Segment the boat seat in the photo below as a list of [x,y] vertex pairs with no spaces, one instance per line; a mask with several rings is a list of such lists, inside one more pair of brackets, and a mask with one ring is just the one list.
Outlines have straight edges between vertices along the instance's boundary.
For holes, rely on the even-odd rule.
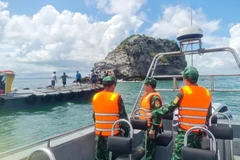
[[[140,160],[144,157],[145,153],[145,152],[144,148],[140,147],[136,148],[135,147],[132,151],[132,160]],[[115,159],[117,160],[129,160],[129,156],[125,154],[125,155],[120,156]]]
[[147,122],[148,121],[144,120],[132,118],[130,120],[131,126],[132,124],[133,129],[137,129],[145,131],[148,129]]
[[[155,158],[153,159],[158,160],[160,156],[161,158],[161,160],[167,160],[171,159],[173,148],[173,118],[174,114],[173,113],[169,113],[161,118],[165,121],[171,121],[171,132],[163,132],[156,137],[156,147],[154,156]],[[165,128],[164,125],[163,128]]]
[[216,152],[214,151],[207,150],[195,148],[183,147],[182,150],[182,160],[216,160]]
[[209,128],[208,128],[212,133],[216,139],[229,140],[233,140],[233,129],[231,127],[221,126],[209,126]]
[[217,124],[218,120],[218,119],[216,115],[213,115],[211,122],[213,124]]
[[107,146],[107,150],[109,151],[121,153],[127,154],[131,154],[132,152],[132,138],[126,137],[110,136],[108,137]]
[[[214,135],[215,139],[219,140],[218,141],[218,144],[222,144],[220,148],[219,146],[218,148],[220,151],[220,159],[225,160],[232,159],[233,157],[232,141],[234,137],[233,134],[233,130],[231,126],[230,120],[227,115],[226,115],[222,113],[217,113],[211,116],[212,119],[214,116],[221,115],[225,116],[228,120],[228,126],[218,126],[217,124],[213,125],[210,123],[208,124],[210,124],[208,128],[210,132]],[[229,146],[226,146],[226,141],[229,141]]]
[[[135,119],[133,118],[131,119],[130,120],[131,123],[127,122],[129,121],[123,120],[121,119],[115,122],[112,129],[113,129],[114,129],[115,125],[116,124],[122,121],[126,122],[130,127],[130,134],[129,132],[130,137],[128,137],[110,136],[108,138],[107,145],[107,149],[109,152],[109,160],[113,159],[112,158],[112,152],[115,152],[120,154],[122,154],[115,159],[118,160],[126,160],[130,158],[130,156],[132,160],[141,160],[145,155],[145,149],[141,147],[133,148],[133,131],[134,129],[147,130],[147,121],[145,120]],[[113,134],[113,130],[112,130],[112,134]]]
[[145,150],[142,148],[141,147],[137,148],[132,148],[132,138],[125,137],[109,136],[108,138],[107,147],[108,151],[116,152],[119,153],[124,154],[116,158],[116,160],[125,160],[129,159],[129,154],[132,154],[132,160],[140,160],[144,157],[145,153]]
[[[203,127],[192,127],[185,133],[184,138],[184,145],[182,149],[181,158],[183,160],[216,160],[218,158],[217,151],[217,147],[216,140],[212,133],[207,129]],[[188,135],[196,129],[203,131],[210,137],[212,141],[212,145],[211,143],[209,150],[204,149],[200,148],[194,148],[188,147]]]
[[170,134],[159,134],[156,138],[156,145],[158,146],[162,146],[167,147],[172,140],[173,138],[174,137]]
[[[164,133],[158,135],[156,138],[156,145],[158,146],[162,146],[167,147],[171,142],[173,138],[173,127],[171,132],[171,134],[166,133],[162,132]],[[161,118],[164,120],[169,120],[173,121],[173,117],[174,115],[173,113],[169,113],[165,115]]]

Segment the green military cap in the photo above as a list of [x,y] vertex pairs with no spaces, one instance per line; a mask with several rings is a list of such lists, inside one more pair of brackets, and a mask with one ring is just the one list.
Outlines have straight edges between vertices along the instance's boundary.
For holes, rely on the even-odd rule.
[[116,81],[115,77],[111,76],[105,76],[107,77],[103,78],[102,84],[105,86],[110,86],[116,83]]
[[155,85],[156,85],[156,80],[153,78],[147,77],[144,82],[144,84]]
[[199,75],[199,74],[196,68],[191,66],[187,66],[189,67],[186,67],[182,73],[184,78],[190,82],[191,83],[197,83]]

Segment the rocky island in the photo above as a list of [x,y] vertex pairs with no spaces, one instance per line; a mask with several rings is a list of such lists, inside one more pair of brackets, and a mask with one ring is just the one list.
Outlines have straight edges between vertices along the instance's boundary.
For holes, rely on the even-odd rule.
[[[153,58],[156,54],[161,52],[165,52],[180,51],[179,47],[176,41],[172,40],[158,38],[158,39],[143,35],[138,35],[133,35],[127,38],[118,45],[112,52],[108,53],[107,57],[103,60],[94,64],[93,71],[101,71],[112,70],[118,79],[121,79],[126,81],[139,80],[144,80]],[[162,57],[156,68],[156,74],[161,75],[179,75],[187,65],[187,63],[184,56],[176,56],[174,57]]]

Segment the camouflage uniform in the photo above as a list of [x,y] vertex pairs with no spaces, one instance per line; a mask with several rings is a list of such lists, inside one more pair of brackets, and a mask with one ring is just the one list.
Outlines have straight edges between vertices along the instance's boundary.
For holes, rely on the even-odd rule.
[[[96,141],[95,158],[95,160],[108,160],[109,152],[107,150],[107,137],[99,136],[96,135],[95,139]],[[128,118],[124,105],[122,98],[120,97],[118,102],[119,110],[119,115],[120,119],[124,119],[128,120]],[[110,86],[111,85],[117,82],[116,81],[115,78],[111,76],[108,76],[103,79],[103,85],[106,85],[107,82]],[[126,123],[121,123],[121,128],[126,132],[122,135],[125,137],[128,136],[130,128],[129,127]],[[113,153],[113,155],[112,159],[114,160],[119,155],[115,153]],[[93,117],[95,123],[95,119],[94,114],[93,112]]]
[[[179,107],[183,96],[182,93],[178,93],[176,97],[171,103],[164,107],[162,107],[157,110],[152,112],[153,120],[154,121],[158,121],[158,120],[154,118],[157,114],[158,115],[162,116],[168,113],[174,112],[175,109]],[[186,131],[179,128],[177,132],[179,132],[178,133],[175,139],[174,144],[172,158],[172,160],[181,160],[181,155],[182,149],[184,142],[184,136],[186,132]],[[202,137],[203,137],[202,133],[200,132],[198,133],[190,133],[188,137],[188,146],[194,148],[201,148]],[[189,81],[196,79],[196,76],[194,77],[196,70],[196,69],[194,70],[190,67],[186,67],[187,68],[183,71],[188,72],[186,73],[185,74],[189,74],[189,72],[190,69],[190,73],[189,77],[183,77],[186,79]],[[210,104],[206,118],[206,125],[208,125],[208,121],[212,113],[212,108],[211,104]],[[183,73],[183,76],[187,76],[185,75]],[[197,73],[197,77],[198,79],[198,75]],[[195,85],[197,85],[196,83],[195,81]]]
[[[161,116],[156,115],[155,120],[156,121],[152,121],[152,125],[148,128],[147,133],[147,147],[146,160],[153,160],[154,158],[155,150],[156,142],[155,144],[155,139],[151,139],[149,136],[149,132],[150,130],[154,130],[155,132],[155,137],[157,136],[159,129],[159,125],[161,121]],[[157,96],[153,96],[151,99],[151,109],[152,111],[156,111],[159,107],[163,106],[162,105],[161,99]],[[150,84],[155,83],[156,85],[156,80],[152,78],[148,78],[145,80],[145,84]],[[144,144],[145,138],[145,134],[143,137],[143,141],[142,145],[144,149],[145,146],[145,142]],[[156,92],[155,90],[154,92]]]

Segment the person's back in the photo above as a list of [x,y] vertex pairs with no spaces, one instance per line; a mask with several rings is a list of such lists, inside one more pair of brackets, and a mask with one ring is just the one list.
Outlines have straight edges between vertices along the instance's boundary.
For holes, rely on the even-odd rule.
[[[96,129],[95,127],[96,133],[96,135],[101,136],[106,136],[106,137],[111,135],[111,130],[114,122],[118,120],[119,120],[119,115],[118,117],[119,111],[118,103],[120,95],[118,93],[112,92],[103,91],[98,93],[93,97],[93,108],[95,117],[96,125],[95,123]],[[115,130],[115,135],[119,134],[119,131]],[[116,128],[119,128],[119,126],[116,126]]]
[[187,86],[185,86],[180,89],[181,94],[182,92],[182,97],[183,97],[179,105],[179,115],[182,115],[178,118],[179,122],[179,127],[184,130],[186,131],[192,127],[193,126],[200,126],[204,127],[206,123],[206,119],[211,101],[211,96],[209,91],[205,88],[201,86],[191,85]]
[[55,82],[57,82],[56,74],[55,70],[52,75],[52,77],[51,84],[53,90],[55,86]]
[[81,79],[81,74],[79,73],[76,74],[76,79]]
[[80,84],[81,86],[81,75],[77,70],[76,79],[76,85]]
[[[116,82],[114,78],[110,76],[103,78],[103,81],[104,91],[95,94],[92,100],[93,110],[93,116],[95,124],[96,143],[96,147],[95,160],[106,159],[108,159],[107,142],[107,137],[111,135],[111,131],[113,124],[116,120],[124,118],[124,119],[128,120],[127,114],[121,97],[118,93],[114,92]],[[117,136],[121,134],[120,130],[116,130],[113,134]],[[129,129],[126,125],[121,124],[121,129],[122,127],[125,131]],[[115,125],[117,126],[115,127],[120,129],[120,125]],[[117,156],[114,153],[113,156]],[[128,134],[128,131],[125,133]]]
[[92,81],[96,81],[98,77],[99,76],[95,73],[94,72],[91,76]]
[[[169,105],[152,112],[153,117],[157,116],[162,116],[170,112],[174,112],[177,107],[179,112],[178,115],[178,122],[179,120],[178,133],[174,142],[174,147],[173,151],[172,160],[181,160],[181,153],[184,141],[184,136],[187,130],[194,126],[198,126],[205,127],[208,125],[208,121],[212,113],[212,108],[211,103],[212,97],[209,91],[205,88],[197,85],[198,78],[199,76],[198,72],[195,67],[186,67],[183,73],[184,83],[187,85],[180,89],[180,91],[176,97]],[[195,131],[188,136],[188,146],[195,148],[200,148],[202,140],[202,133],[197,130],[193,130]]]
[[98,80],[98,76],[94,71],[93,74],[91,76],[91,86],[92,88],[96,88],[96,84]]
[[65,82],[66,82],[68,76],[64,74],[64,75],[61,76],[62,81]]
[[62,76],[60,78],[62,79],[63,87],[65,87],[67,78],[71,78],[69,77],[65,74],[65,71]]

